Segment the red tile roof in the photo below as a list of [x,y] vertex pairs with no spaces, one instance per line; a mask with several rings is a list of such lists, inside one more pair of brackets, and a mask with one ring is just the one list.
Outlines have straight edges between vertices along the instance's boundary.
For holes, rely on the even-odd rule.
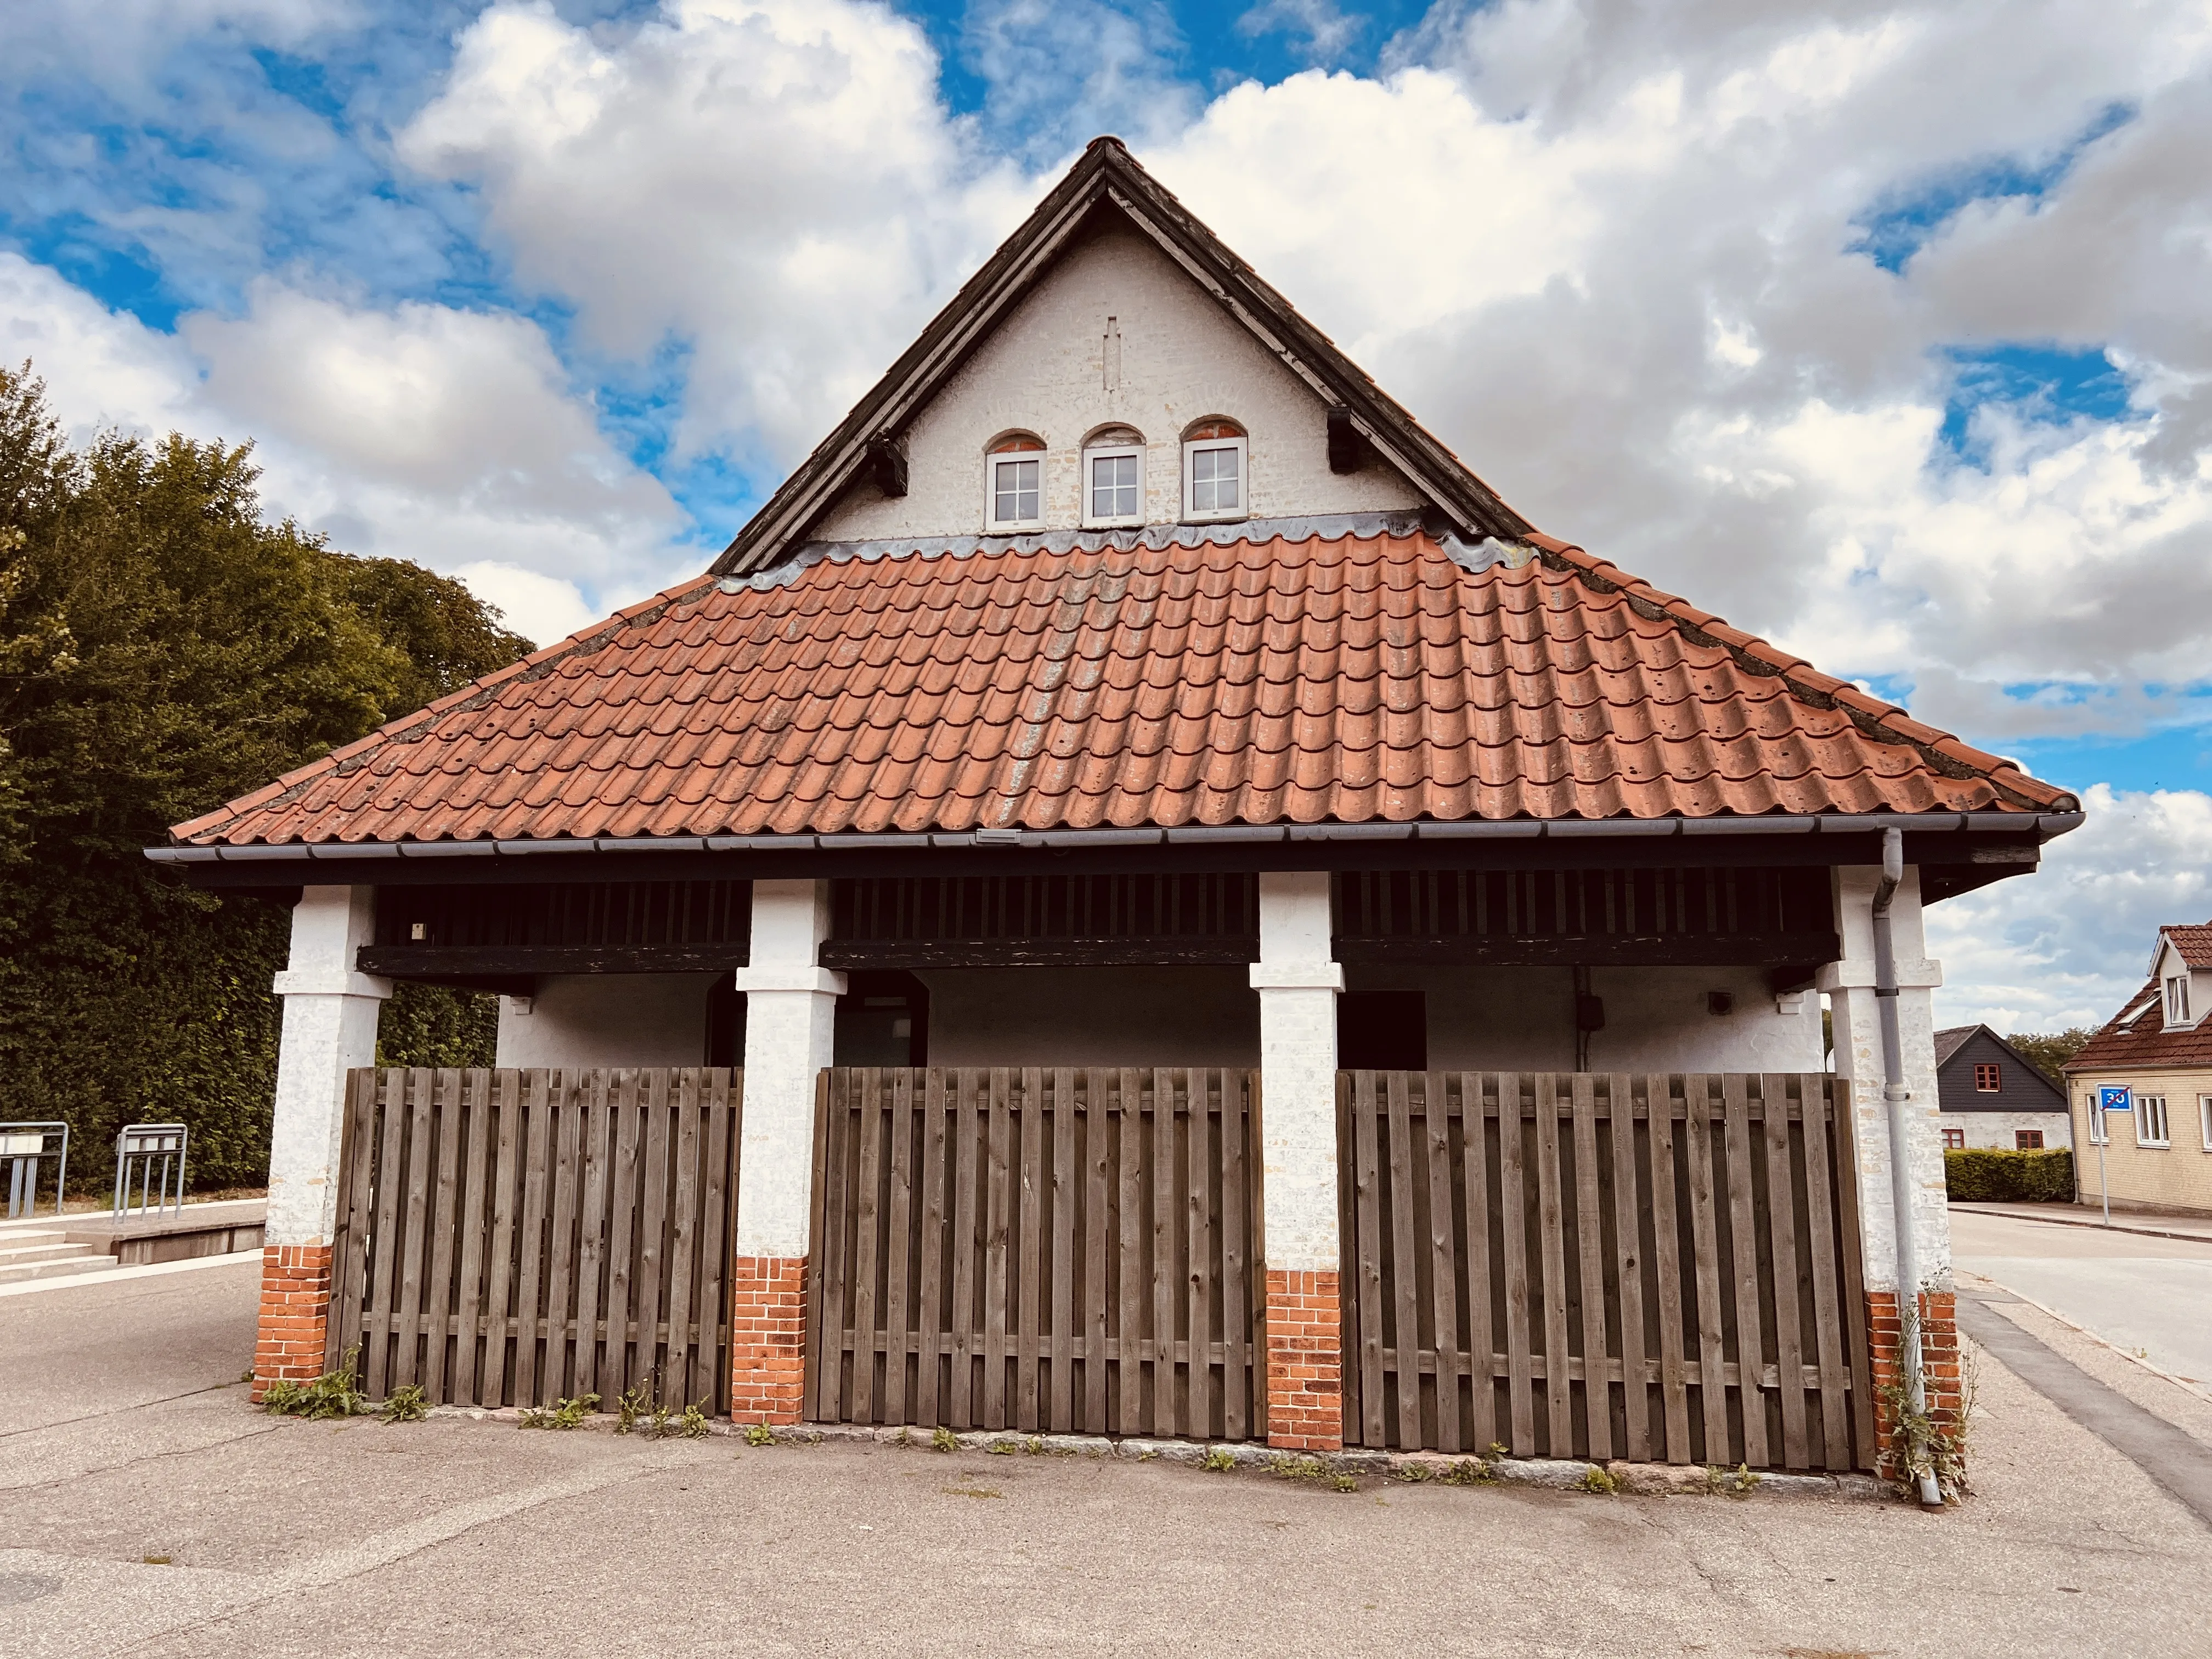
[[2212,922],[2202,925],[2181,925],[2166,927],[2160,930],[2164,938],[2172,943],[2191,969],[2212,969]]
[[2122,1006],[2121,1012],[2064,1065],[2069,1076],[2094,1071],[2177,1068],[2212,1068],[2212,1018],[2203,1021],[2193,1030],[2168,1030],[2164,1027],[2160,985],[2154,979]]
[[1543,538],[1533,562],[1470,574],[1425,534],[822,560],[781,586],[725,592],[707,579],[670,590],[174,831],[200,844],[1113,826],[2073,808],[2073,798],[1571,546]]

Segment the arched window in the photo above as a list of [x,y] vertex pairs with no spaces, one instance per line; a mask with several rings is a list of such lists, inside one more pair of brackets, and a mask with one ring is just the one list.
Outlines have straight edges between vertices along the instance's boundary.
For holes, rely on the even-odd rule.
[[1249,516],[1248,446],[1244,429],[1236,422],[1222,417],[1210,417],[1195,423],[1185,432],[1182,448],[1183,515],[1188,520],[1233,520]]
[[1086,527],[1111,527],[1142,525],[1146,521],[1143,437],[1130,428],[1115,426],[1102,429],[1086,441],[1084,452],[1084,523]]
[[1014,431],[992,441],[987,457],[987,527],[995,532],[1035,530],[1042,528],[1042,497],[1043,441],[1033,434]]

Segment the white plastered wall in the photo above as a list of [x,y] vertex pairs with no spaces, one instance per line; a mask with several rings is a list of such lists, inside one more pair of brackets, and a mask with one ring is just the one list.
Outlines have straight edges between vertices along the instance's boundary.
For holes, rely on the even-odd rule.
[[2008,1111],[1961,1111],[1940,1114],[1940,1131],[1961,1131],[1966,1148],[2014,1150],[2016,1131],[2041,1131],[2045,1150],[2064,1149],[2070,1145],[2071,1126],[2069,1114],[2060,1109],[2045,1112]]
[[[1778,1002],[1762,968],[1600,968],[1591,971],[1591,992],[1603,1002],[1606,1024],[1589,1039],[1590,1071],[1819,1072],[1825,1069],[1819,998],[1808,991]],[[1575,1064],[1571,969],[1565,968],[1360,968],[1346,969],[1351,990],[1419,989],[1425,997],[1429,1065],[1438,1069],[1572,1071]],[[1710,1012],[1709,993],[1728,992],[1734,1007],[1724,1016]]]
[[[1132,426],[1146,441],[1146,522],[1173,522],[1181,517],[1181,438],[1193,421],[1225,415],[1248,430],[1250,516],[1272,518],[1419,507],[1422,499],[1402,477],[1377,460],[1347,476],[1328,471],[1325,404],[1146,240],[1130,231],[1105,233],[1068,253],[913,421],[906,432],[909,494],[886,499],[870,483],[858,484],[812,533],[817,539],[849,540],[977,534],[985,531],[984,457],[990,441],[1012,428],[1033,432],[1045,441],[1045,527],[1071,529],[1081,525],[1080,448],[1086,437],[1107,424]],[[1109,316],[1120,337],[1118,382],[1108,386],[1106,339]]]
[[[1881,875],[1877,866],[1844,866],[1834,872],[1834,895],[1844,959],[1821,969],[1816,986],[1829,997],[1832,1018],[1835,1073],[1852,1084],[1866,1285],[1870,1290],[1897,1290],[1894,1214],[1874,957],[1871,904]],[[1909,1091],[1907,1157],[1922,1274],[1927,1285],[1947,1290],[1951,1284],[1951,1257],[1935,1055],[1932,991],[1942,983],[1941,964],[1926,957],[1917,867],[1908,866],[1892,905],[1904,1079]]]
[[565,1068],[694,1066],[704,1063],[707,998],[719,975],[711,974],[558,975],[543,976],[523,1012],[524,1000],[501,997],[495,1054],[499,1066]]

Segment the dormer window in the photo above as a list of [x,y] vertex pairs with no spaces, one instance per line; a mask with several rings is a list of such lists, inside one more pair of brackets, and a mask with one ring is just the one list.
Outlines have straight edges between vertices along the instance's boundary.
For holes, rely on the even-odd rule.
[[1044,443],[1030,433],[1012,433],[994,441],[987,456],[987,529],[994,533],[1042,529],[1042,467]]
[[2165,981],[2165,1024],[2170,1027],[2188,1025],[2191,1020],[2189,990],[2190,980],[2187,975],[2168,977]]
[[1097,528],[1137,526],[1145,523],[1144,453],[1142,436],[1128,428],[1109,428],[1089,439],[1085,448],[1084,471],[1085,495],[1084,514],[1085,526]]
[[1244,430],[1234,422],[1215,416],[1197,423],[1186,433],[1183,446],[1183,517],[1192,520],[1237,520],[1249,516],[1248,446]]

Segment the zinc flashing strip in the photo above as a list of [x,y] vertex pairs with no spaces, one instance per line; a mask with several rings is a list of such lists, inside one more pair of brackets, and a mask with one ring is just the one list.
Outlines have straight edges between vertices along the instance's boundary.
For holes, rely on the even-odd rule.
[[2055,836],[2079,826],[2081,813],[1888,814],[1693,819],[1528,820],[1187,826],[967,831],[591,838],[550,841],[495,841],[159,847],[143,849],[149,860],[167,865],[540,855],[553,853],[656,854],[669,853],[1073,848],[1335,842],[1632,839],[1741,835],[1821,834],[1863,835],[1893,828],[1919,833]]

